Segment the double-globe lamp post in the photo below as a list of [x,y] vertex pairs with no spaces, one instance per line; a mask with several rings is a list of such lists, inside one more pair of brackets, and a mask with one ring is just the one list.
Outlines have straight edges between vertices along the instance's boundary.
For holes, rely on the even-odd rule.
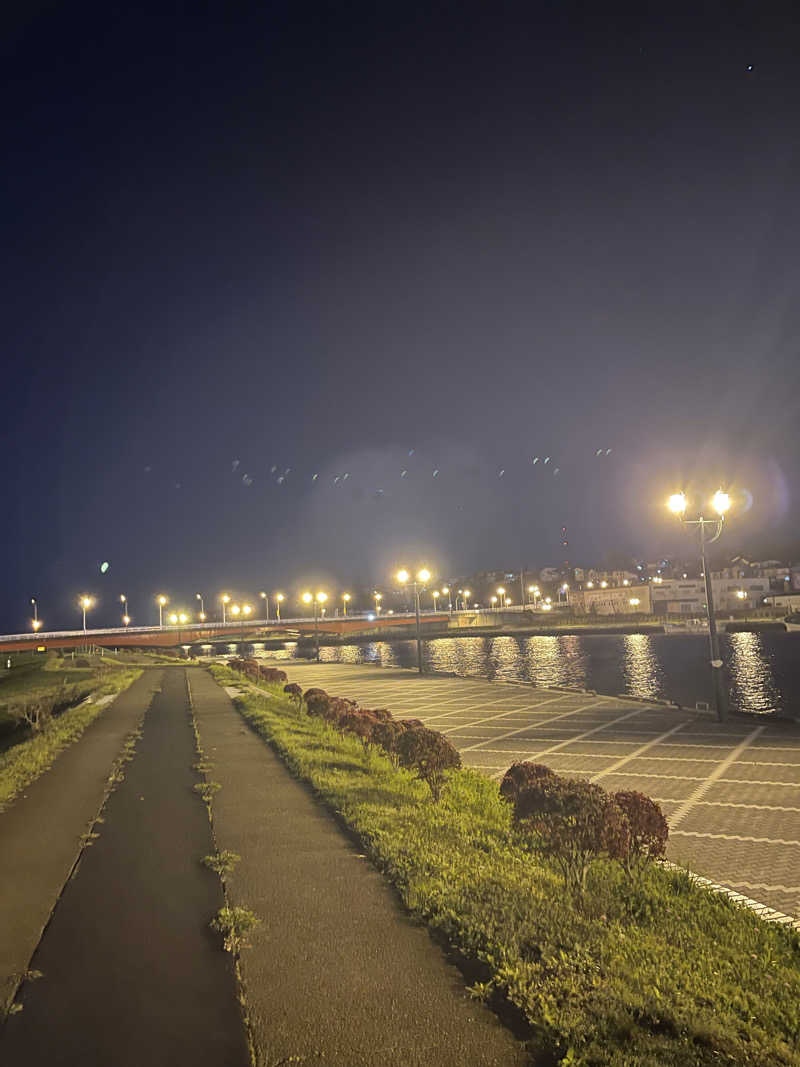
[[322,591],[318,591],[315,595],[310,592],[305,592],[302,596],[303,602],[308,605],[313,602],[314,608],[314,628],[316,657],[316,661],[320,663],[320,653],[318,623],[318,610],[321,605],[324,605],[328,598],[327,594]]
[[204,599],[202,594],[198,592],[195,595],[197,602],[198,600],[200,605],[200,609],[199,618],[200,622],[205,622],[206,618],[204,607]]
[[432,574],[427,568],[422,568],[417,572],[416,577],[412,579],[408,571],[404,568],[398,571],[396,577],[399,584],[407,588],[409,584],[413,585],[416,625],[417,663],[418,673],[423,674],[420,625],[420,592],[430,580]]
[[721,489],[715,493],[710,502],[710,506],[716,514],[716,518],[707,518],[700,514],[694,519],[685,518],[689,500],[684,492],[673,493],[668,499],[667,507],[686,527],[696,527],[699,535],[702,572],[704,577],[706,597],[706,610],[708,623],[714,699],[718,722],[728,718],[728,699],[723,674],[723,663],[720,654],[713,599],[712,579],[706,556],[706,546],[715,542],[721,536],[726,514],[731,507],[730,495]]
[[33,607],[33,614],[32,627],[34,632],[38,632],[41,627],[42,623],[38,616],[38,603],[35,597],[30,599]]
[[123,611],[122,620],[123,624],[127,627],[130,622],[130,618],[128,608],[128,602],[126,594],[120,594],[120,601],[123,606]]

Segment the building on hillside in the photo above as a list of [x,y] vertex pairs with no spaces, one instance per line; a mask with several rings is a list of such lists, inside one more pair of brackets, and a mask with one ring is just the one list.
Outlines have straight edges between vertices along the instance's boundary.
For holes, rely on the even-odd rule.
[[572,610],[579,614],[598,615],[647,615],[652,612],[651,587],[645,584],[638,584],[632,587],[620,586],[585,588],[569,592],[569,603]]
[[[703,578],[693,579],[667,579],[651,585],[653,608],[654,614],[681,614],[698,615],[705,612],[706,604],[705,584]],[[712,576],[712,588],[716,611],[739,611],[760,606],[770,591],[769,581],[764,578],[725,578]]]

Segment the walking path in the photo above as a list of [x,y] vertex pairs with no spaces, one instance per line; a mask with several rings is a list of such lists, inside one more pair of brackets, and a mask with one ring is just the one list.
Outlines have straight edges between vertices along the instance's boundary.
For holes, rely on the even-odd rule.
[[461,974],[446,961],[425,930],[412,923],[383,879],[346,839],[332,818],[263,742],[244,725],[225,693],[206,672],[192,672],[190,679],[197,724],[206,758],[216,763],[212,775],[223,787],[214,800],[214,823],[219,849],[232,849],[242,857],[228,883],[232,903],[252,909],[264,922],[251,936],[252,948],[243,953],[242,966],[251,1023],[264,1065],[317,1062],[345,1067],[511,1067],[528,1062],[520,1046],[484,1005],[468,999]]
[[25,971],[70,872],[82,849],[81,839],[96,818],[104,798],[112,765],[126,738],[141,719],[159,682],[160,672],[146,672],[115,699],[112,705],[90,724],[79,741],[66,748],[48,771],[36,780],[0,816],[0,1019],[13,997],[21,973]]
[[663,706],[610,697],[491,682],[483,679],[425,675],[402,669],[300,661],[278,663],[303,689],[315,685],[368,707],[388,707],[396,717],[413,717],[446,734],[461,753],[464,763],[498,779],[513,761],[545,762],[557,773],[594,780],[610,791],[635,789],[658,800],[671,826],[668,856],[711,879],[783,913],[800,918],[800,728],[786,722],[737,718],[722,725],[708,717]]
[[[230,956],[221,951],[219,938],[207,925],[223,902],[219,879],[201,865],[201,858],[214,850],[205,806],[191,788],[199,780],[191,765],[196,761],[184,670],[146,671],[146,683],[126,695],[135,719],[147,706],[150,686],[160,677],[164,689],[153,697],[133,761],[125,765],[125,778],[108,800],[97,840],[83,854],[76,872],[67,884],[31,963],[44,977],[23,986],[18,999],[24,1010],[9,1017],[0,1038],[0,1060],[3,1064],[134,1067],[189,1064],[193,1067],[245,1067],[250,1063]],[[79,786],[80,778],[64,762],[66,753],[42,781],[56,774],[65,803]],[[83,765],[106,777],[115,752],[81,751]],[[57,823],[61,818],[55,801],[49,812]],[[76,753],[90,740],[88,736],[74,746]],[[24,826],[26,811],[18,813]]]

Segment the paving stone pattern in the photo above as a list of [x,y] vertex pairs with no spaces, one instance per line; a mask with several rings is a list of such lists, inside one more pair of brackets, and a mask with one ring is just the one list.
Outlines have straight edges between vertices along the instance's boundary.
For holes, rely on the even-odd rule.
[[658,800],[671,826],[668,857],[721,884],[789,915],[800,917],[800,727],[791,724],[740,718],[725,724],[695,713],[621,699],[471,679],[425,675],[393,668],[297,661],[282,665],[293,682],[322,687],[334,695],[351,698],[368,707],[388,707],[396,717],[415,717],[447,735],[462,753],[463,763],[497,779],[517,759],[544,762],[558,773],[591,779],[609,790],[636,789]]

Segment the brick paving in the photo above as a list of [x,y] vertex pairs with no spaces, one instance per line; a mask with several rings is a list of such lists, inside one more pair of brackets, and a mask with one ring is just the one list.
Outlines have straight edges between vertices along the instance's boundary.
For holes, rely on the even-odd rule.
[[659,801],[670,824],[669,858],[733,890],[790,915],[800,918],[800,725],[740,718],[723,725],[695,713],[610,697],[491,682],[483,679],[420,675],[407,670],[360,665],[295,661],[280,665],[304,688],[315,685],[369,707],[388,707],[396,717],[415,717],[447,735],[461,752],[464,763],[498,780],[514,760],[532,760],[548,764],[555,772],[596,781],[608,790],[637,789]]

